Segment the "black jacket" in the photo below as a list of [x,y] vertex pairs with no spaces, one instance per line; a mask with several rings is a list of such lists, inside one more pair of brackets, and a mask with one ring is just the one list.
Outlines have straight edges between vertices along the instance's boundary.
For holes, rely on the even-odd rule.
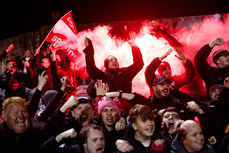
[[57,110],[47,121],[45,127],[45,135],[49,137],[58,135],[59,134],[63,132],[72,128],[74,128],[75,129],[77,133],[79,133],[82,127],[73,117],[66,117],[64,112],[63,114],[60,110]]
[[[143,62],[142,55],[139,48],[136,46],[132,46],[133,62],[133,64],[129,66],[124,68],[120,68],[116,71],[110,72],[105,71],[105,72],[97,68],[95,64],[94,55],[94,49],[91,41],[90,40],[89,46],[84,49],[85,56],[86,58],[86,62],[87,72],[93,80],[97,81],[97,79],[102,79],[103,82],[108,84],[109,88],[109,91],[114,91],[123,90],[121,91],[130,93],[132,89],[132,80],[143,67],[144,63]],[[89,93],[90,96],[93,95],[93,91],[94,93],[95,91],[93,85],[92,87],[91,85],[92,89],[87,91],[91,91],[92,93]]]
[[213,136],[215,137],[217,141],[216,144],[212,145],[217,148],[218,148],[224,136],[224,132],[226,127],[226,125],[223,114],[222,113],[218,107],[221,105],[219,101],[214,101],[216,102],[207,101],[209,102],[205,102],[206,108],[206,110],[204,114],[198,115],[199,120],[201,124],[202,129],[205,139],[206,142],[208,142],[208,139]]
[[[25,91],[25,82],[28,80],[30,80],[30,76],[29,75],[24,73],[20,71],[13,72],[15,73],[13,74],[12,75],[10,70],[6,70],[4,74],[1,78],[1,88],[4,89],[5,89],[5,98],[7,98],[13,96],[19,96],[23,98],[26,98]],[[13,88],[16,85],[18,87],[17,89]]]
[[[176,136],[172,143],[171,147],[171,151],[169,152],[174,153],[188,153],[185,149],[179,142],[177,136]],[[208,145],[205,144],[202,150],[197,153],[216,153],[216,152],[212,146]]]
[[135,132],[131,125],[129,124],[126,129],[124,133],[124,134],[123,138],[129,142],[129,144],[133,146],[133,150],[128,153],[168,153],[169,151],[169,147],[168,142],[169,141],[165,140],[165,143],[162,151],[158,151],[152,148],[152,144],[155,140],[160,138],[161,139],[163,138],[159,135],[154,134],[151,138],[151,141],[149,147],[144,147],[140,141],[136,140],[134,136],[135,134]]
[[30,127],[29,128],[25,133],[21,134],[17,134],[13,131],[7,127],[6,123],[4,122],[0,124],[0,143],[1,153],[36,153],[43,142],[44,140],[43,132],[44,124],[40,122],[33,119],[31,119]]
[[[132,104],[131,105],[139,104],[143,104],[148,106],[157,114],[158,111],[165,108],[170,106],[175,107],[182,113],[180,114],[183,119],[190,119],[196,114],[186,109],[187,103],[187,102],[191,101],[195,101],[197,104],[201,104],[200,103],[198,100],[191,96],[180,91],[174,90],[173,90],[169,96],[165,98],[160,99],[154,95],[149,97],[149,99],[139,94],[136,94],[135,92],[135,96],[132,100],[128,101]],[[183,113],[183,117],[182,115]]]
[[76,144],[78,143],[74,140],[76,139],[66,139],[62,141],[59,143],[55,140],[55,136],[53,136],[50,138],[42,144],[40,148],[39,153],[84,153],[84,149],[82,145]]
[[226,68],[221,68],[213,67],[209,65],[206,60],[210,53],[211,53],[212,49],[208,44],[204,46],[197,52],[197,53],[194,59],[195,61],[196,68],[201,77],[204,81],[206,85],[206,89],[208,94],[209,92],[210,87],[214,84],[223,84],[224,79],[228,77],[229,75],[229,66],[225,67]]

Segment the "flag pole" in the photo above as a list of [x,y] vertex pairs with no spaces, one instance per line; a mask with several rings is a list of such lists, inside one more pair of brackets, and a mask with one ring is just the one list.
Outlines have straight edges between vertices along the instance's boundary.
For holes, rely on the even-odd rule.
[[[35,57],[38,53],[39,55],[40,49],[44,43],[46,39],[52,31],[54,28],[56,24],[55,24],[45,38],[40,45],[36,50],[35,54],[34,55]],[[66,14],[67,16],[67,14],[72,12],[72,10],[67,13],[57,21],[57,22],[62,19]]]

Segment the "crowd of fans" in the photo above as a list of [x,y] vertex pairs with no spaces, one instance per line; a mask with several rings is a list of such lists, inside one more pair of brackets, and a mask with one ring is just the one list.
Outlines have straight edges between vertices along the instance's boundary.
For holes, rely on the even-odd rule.
[[[133,64],[127,67],[120,67],[116,57],[109,55],[104,61],[105,70],[101,70],[95,65],[93,43],[89,38],[85,38],[85,52],[86,66],[85,70],[74,70],[72,66],[73,62],[68,57],[64,51],[55,49],[51,44],[41,52],[37,51],[34,59],[30,50],[26,51],[24,56],[18,63],[11,58],[6,61],[6,71],[1,76],[1,101],[2,109],[0,128],[0,149],[2,153],[11,153],[15,152],[32,153],[102,153],[128,152],[135,153],[229,153],[229,85],[229,54],[227,50],[218,50],[211,56],[217,67],[210,66],[206,60],[214,46],[221,46],[225,43],[223,37],[217,37],[208,44],[204,45],[197,53],[194,60],[196,69],[205,83],[208,96],[208,101],[203,101],[180,91],[179,88],[188,83],[194,75],[195,68],[190,60],[186,58],[182,50],[182,45],[154,24],[156,31],[165,37],[173,48],[160,57],[155,58],[147,67],[145,72],[146,82],[151,92],[151,96],[147,98],[138,93],[132,93],[132,80],[143,67],[144,63],[140,49],[132,44]],[[177,58],[181,60],[186,70],[184,76],[172,76],[170,64],[163,60],[173,51],[177,52]],[[0,56],[1,61],[9,51],[13,49],[12,43]],[[33,70],[37,69],[37,77]],[[83,76],[87,71],[88,77]],[[158,70],[159,76],[154,73]]]

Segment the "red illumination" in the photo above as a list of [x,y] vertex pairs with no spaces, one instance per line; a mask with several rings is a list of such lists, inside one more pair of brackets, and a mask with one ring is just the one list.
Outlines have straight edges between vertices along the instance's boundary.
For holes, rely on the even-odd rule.
[[[119,60],[120,67],[124,67],[132,64],[132,59],[131,48],[128,42],[123,40],[116,37],[112,37],[109,33],[111,26],[97,26],[92,30],[88,30],[82,31],[77,34],[76,38],[62,42],[62,46],[67,46],[73,49],[79,51],[78,55],[75,60],[75,64],[76,68],[81,68],[85,67],[85,58],[82,52],[85,47],[84,44],[84,38],[87,37],[91,39],[95,50],[95,62],[98,68],[103,67],[103,63],[105,58],[109,55],[114,55]],[[227,19],[223,22],[212,19],[206,18],[202,23],[197,23],[193,24],[191,28],[183,28],[175,33],[171,34],[179,41],[183,44],[183,50],[187,58],[188,58],[193,62],[194,57],[198,50],[204,45],[210,42],[214,37],[219,36],[224,37],[225,41],[229,43],[229,27],[229,20]],[[150,34],[149,25],[143,23],[140,32],[136,35],[134,43],[140,48],[143,56],[144,63],[144,67],[134,79],[132,85],[133,83],[133,92],[137,92],[142,94],[149,97],[149,89],[145,82],[145,78],[144,74],[146,66],[151,62],[153,58],[160,56],[167,51],[171,47],[167,41],[162,38],[158,38]],[[172,70],[172,74],[182,74],[184,70],[180,60],[175,57],[176,52],[172,52],[165,60],[170,63]],[[204,93],[204,86],[202,85],[202,81],[199,76],[198,76],[193,79],[192,88],[190,89],[184,89],[191,92]],[[228,49],[228,43],[221,48]],[[212,64],[210,57],[209,59],[209,63]],[[215,47],[214,50],[219,48]]]

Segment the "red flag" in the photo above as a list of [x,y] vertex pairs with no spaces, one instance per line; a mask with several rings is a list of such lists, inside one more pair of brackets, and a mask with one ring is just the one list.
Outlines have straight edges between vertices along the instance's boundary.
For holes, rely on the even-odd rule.
[[35,55],[34,56],[40,52],[40,49],[44,42],[47,41],[51,43],[51,44],[58,43],[58,46],[63,46],[57,48],[64,50],[62,51],[66,51],[70,58],[70,59],[74,60],[79,52],[76,50],[67,46],[59,45],[64,41],[71,40],[75,39],[77,34],[77,30],[73,19],[71,13],[73,11],[70,11],[62,17],[54,26],[44,40],[36,51]]
[[61,42],[65,40],[75,38],[77,34],[77,30],[73,19],[71,13],[71,11],[70,11],[62,17],[54,26],[53,28],[48,35],[45,40],[53,44],[56,42]]

